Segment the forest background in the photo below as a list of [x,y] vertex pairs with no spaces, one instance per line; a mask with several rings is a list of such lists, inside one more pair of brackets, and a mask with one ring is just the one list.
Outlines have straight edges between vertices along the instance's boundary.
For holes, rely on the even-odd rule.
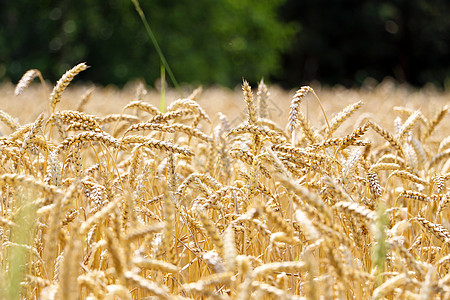
[[[360,86],[368,77],[381,81],[387,76],[418,87],[430,82],[441,88],[450,85],[450,58],[448,54],[450,34],[450,2],[445,0],[337,0],[302,1],[294,0],[259,1],[251,0],[153,0],[140,2],[152,29],[178,81],[198,85],[217,84],[232,87],[242,82],[243,77],[254,83],[264,77],[267,82],[279,84],[285,88],[297,87],[315,80],[328,85],[341,84],[347,87]],[[17,82],[28,69],[35,68],[40,70],[45,78],[54,82],[68,69],[85,60],[92,68],[78,77],[82,80],[102,84],[114,84],[121,86],[131,80],[140,79],[152,85],[161,75],[160,60],[131,1],[119,0],[81,0],[77,1],[25,0],[9,1],[1,0],[0,5],[0,80]]]

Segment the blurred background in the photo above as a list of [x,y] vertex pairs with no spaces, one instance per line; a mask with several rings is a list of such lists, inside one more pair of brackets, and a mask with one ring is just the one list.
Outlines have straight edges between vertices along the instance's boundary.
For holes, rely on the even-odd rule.
[[[254,83],[264,77],[265,81],[287,88],[297,87],[316,80],[323,84],[339,84],[349,87],[360,86],[368,77],[380,81],[387,77],[419,87],[431,82],[439,87],[450,88],[450,0],[318,0],[314,1],[288,0],[141,0],[140,4],[177,80],[182,83],[210,85],[217,84],[232,87],[242,82],[243,77]],[[151,85],[161,76],[161,62],[131,1],[127,0],[14,0],[0,0],[0,82],[11,81],[15,83],[29,68],[39,69],[47,80],[56,81],[66,70],[83,60],[93,67],[76,78],[98,84],[114,84],[120,86],[137,79],[142,80]]]

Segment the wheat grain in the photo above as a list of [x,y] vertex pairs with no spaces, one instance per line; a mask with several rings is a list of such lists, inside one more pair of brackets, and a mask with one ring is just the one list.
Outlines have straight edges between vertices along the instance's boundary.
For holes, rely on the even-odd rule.
[[97,120],[99,124],[105,124],[115,122],[122,121],[130,123],[135,123],[139,122],[139,118],[135,116],[126,114],[111,114],[106,116],[105,116]]
[[1,185],[5,185],[7,184],[14,187],[15,186],[30,186],[30,187],[42,190],[42,191],[57,195],[61,193],[60,190],[52,186],[50,186],[42,182],[31,176],[15,174],[4,174],[0,176],[0,181]]
[[440,141],[438,152],[442,152],[450,147],[450,136],[445,137],[441,142]]
[[40,114],[30,129],[24,137],[23,139],[22,146],[20,152],[22,153],[27,150],[31,147],[30,144],[33,139],[37,136],[38,132],[38,130],[42,127],[44,120],[44,115]]
[[[396,113],[397,112],[401,113],[409,117],[416,112],[418,112],[411,108],[395,106],[394,105],[393,109]],[[418,119],[424,126],[428,126],[429,122],[428,118],[426,118],[423,114],[419,112]]]
[[249,84],[246,80],[243,80],[242,88],[244,96],[244,101],[246,102],[247,108],[248,123],[252,125],[256,125],[258,120],[258,116],[255,103],[254,104],[253,95],[250,85]]
[[397,170],[401,169],[401,165],[400,165],[396,163],[378,163],[377,161],[377,163],[371,166],[369,171],[371,172],[375,172],[383,170]]
[[127,268],[125,262],[125,258],[122,247],[120,247],[120,242],[118,238],[108,229],[105,232],[107,239],[106,237],[108,251],[112,259],[115,271],[116,271],[118,278],[123,280],[122,277]]
[[132,264],[140,268],[156,270],[164,272],[175,273],[179,271],[178,267],[172,264],[159,260],[143,258],[144,257],[136,257],[132,259]]

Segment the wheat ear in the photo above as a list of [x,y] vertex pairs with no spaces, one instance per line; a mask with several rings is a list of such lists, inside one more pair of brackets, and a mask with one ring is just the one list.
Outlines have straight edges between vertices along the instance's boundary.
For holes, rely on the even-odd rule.
[[162,113],[157,109],[157,108],[150,104],[143,101],[137,100],[139,101],[133,101],[127,104],[123,109],[124,110],[131,108],[133,108],[144,111],[152,115],[158,115]]
[[211,123],[211,121],[205,110],[193,99],[191,98],[187,98],[189,99],[181,99],[177,100],[170,105],[167,110],[168,111],[172,111],[179,107],[189,109],[198,114],[197,118],[194,122],[193,127],[196,128],[201,119],[205,120],[209,123]]
[[5,112],[1,110],[0,111],[0,120],[4,122],[10,129],[14,131],[18,129],[20,126],[20,125],[17,120]]
[[195,154],[191,150],[181,147],[169,142],[156,140],[151,138],[148,138],[140,136],[136,136],[128,136],[122,139],[121,144],[124,145],[136,143],[146,147],[153,148],[166,151],[170,153],[170,152],[182,154],[186,156],[192,156]]
[[445,105],[436,115],[428,124],[427,129],[422,139],[423,140],[427,139],[433,133],[435,129],[444,118],[446,115],[449,109],[448,105]]
[[258,114],[257,116],[256,106],[254,102],[253,95],[251,88],[249,84],[246,80],[244,80],[242,86],[242,88],[244,96],[244,101],[246,102],[247,106],[247,110],[248,120],[249,124],[256,125],[258,120]]
[[77,74],[87,69],[88,67],[85,63],[81,63],[66,72],[57,83],[54,88],[50,96],[50,105],[53,113],[55,110],[56,106],[61,100],[61,96],[63,92]]
[[31,147],[30,145],[32,140],[37,136],[38,132],[42,126],[43,124],[44,119],[44,115],[42,114],[41,113],[33,124],[30,130],[24,137],[21,150],[20,152],[22,153]]
[[446,150],[436,155],[430,160],[429,165],[430,168],[434,166],[440,162],[440,161],[445,160],[449,158],[450,158],[450,149],[446,149]]
[[425,202],[431,202],[430,198],[426,195],[420,192],[416,191],[409,190],[405,190],[400,193],[398,197],[403,197],[409,199]]
[[110,135],[104,132],[89,131],[87,132],[83,132],[71,137],[66,139],[58,145],[57,150],[57,154],[70,148],[72,145],[86,141],[94,142],[100,142],[110,147],[117,148],[123,148],[119,141]]
[[450,146],[450,136],[448,136],[445,138],[440,142],[438,152],[442,152],[444,150],[448,149]]
[[91,96],[95,88],[93,87],[91,87],[84,93],[76,109],[77,111],[82,112],[87,104],[91,98]]
[[392,134],[385,130],[379,125],[375,123],[372,121],[368,121],[372,129],[387,141],[388,141],[391,146],[395,149],[397,150],[400,155],[400,156],[404,157],[404,155],[402,147],[397,138],[392,135]]
[[448,230],[443,226],[441,224],[433,223],[421,217],[417,217],[416,219],[427,231],[431,233],[435,236],[445,244],[449,243],[450,241],[450,234]]
[[340,145],[340,149],[344,149],[351,145],[360,137],[365,134],[369,127],[369,123],[366,123],[360,127],[356,128],[351,134],[346,136],[343,138],[342,139]]
[[429,185],[429,182],[407,171],[403,170],[396,170],[390,174],[389,177],[393,177],[394,176],[411,181],[412,182],[418,183],[424,185]]
[[34,78],[39,77],[41,83],[45,89],[46,95],[48,92],[47,87],[40,71],[36,69],[30,69],[25,73],[19,81],[16,87],[14,92],[16,96],[20,95],[29,85],[33,80]]
[[346,120],[364,104],[361,100],[357,102],[352,104],[346,107],[333,118],[330,122],[330,127],[327,131],[328,136],[331,137],[331,136],[345,120]]
[[291,134],[293,133],[296,127],[296,122],[298,117],[299,107],[303,99],[308,93],[312,91],[312,88],[308,86],[303,86],[296,92],[291,103],[290,108],[288,125],[288,129]]
[[97,117],[93,115],[89,115],[79,111],[63,110],[65,111],[60,111],[56,113],[55,113],[50,117],[49,122],[57,119],[61,120],[64,124],[79,123],[85,124],[93,128],[99,128],[98,118]]
[[414,126],[415,126],[417,119],[419,119],[422,114],[421,113],[419,110],[415,110],[402,125],[399,130],[397,137],[400,139],[406,134],[410,131],[411,131]]
[[255,125],[248,124],[244,124],[235,128],[228,133],[228,135],[233,135],[245,133],[251,133],[255,135],[262,136],[260,137],[265,136],[275,144],[284,143],[286,142],[286,138],[278,133],[278,132],[268,129],[266,129],[259,127]]
[[264,118],[268,118],[269,114],[268,113],[268,102],[270,94],[266,85],[263,79],[262,78],[258,85],[257,96],[257,101],[259,108],[259,118],[262,119]]

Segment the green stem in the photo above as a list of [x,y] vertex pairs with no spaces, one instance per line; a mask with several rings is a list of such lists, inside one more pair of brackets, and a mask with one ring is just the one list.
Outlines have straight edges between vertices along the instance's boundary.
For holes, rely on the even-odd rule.
[[171,80],[181,97],[182,97],[182,93],[178,83],[174,76],[170,67],[163,53],[149,24],[146,19],[145,15],[139,4],[139,0],[130,0],[134,3],[135,8],[139,15],[143,23],[148,35],[150,38],[158,54],[161,61],[168,73]]
[[161,87],[161,94],[160,105],[160,109],[161,113],[164,113],[165,107],[165,87],[166,83],[165,76],[165,68],[163,64],[161,66],[161,83],[160,81]]

